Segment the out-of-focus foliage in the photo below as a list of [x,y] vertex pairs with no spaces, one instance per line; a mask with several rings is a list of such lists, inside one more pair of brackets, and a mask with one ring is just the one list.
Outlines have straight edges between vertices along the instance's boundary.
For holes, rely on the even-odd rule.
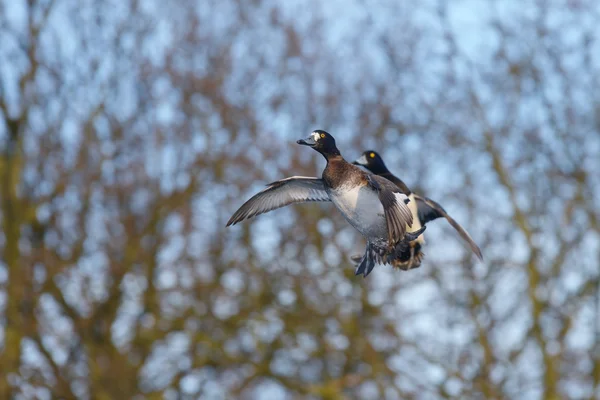
[[[151,1],[0,0],[0,172],[1,398],[383,398],[590,399],[600,395],[600,163],[599,6],[594,0],[418,2],[383,0],[378,2],[233,0]],[[367,280],[354,277],[349,257],[363,249],[364,242],[329,204],[292,206],[225,230],[225,221],[244,200],[268,182],[286,176],[319,174],[324,164],[317,154],[292,143],[317,127],[331,131],[348,160],[367,148],[379,149],[392,170],[418,192],[437,200],[468,229],[484,250],[485,263],[478,263],[445,222],[430,224],[426,260],[420,269],[404,273],[379,266]]]

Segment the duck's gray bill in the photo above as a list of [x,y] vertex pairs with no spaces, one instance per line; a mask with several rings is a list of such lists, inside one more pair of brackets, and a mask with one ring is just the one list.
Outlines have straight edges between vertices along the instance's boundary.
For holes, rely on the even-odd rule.
[[312,137],[312,136],[307,137],[309,138],[297,140],[297,142],[298,144],[312,146],[316,144],[316,142]]

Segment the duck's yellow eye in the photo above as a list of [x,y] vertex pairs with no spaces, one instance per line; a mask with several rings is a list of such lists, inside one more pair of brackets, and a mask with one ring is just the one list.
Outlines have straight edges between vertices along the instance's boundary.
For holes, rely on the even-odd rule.
[[325,138],[325,134],[323,133],[320,134],[321,138]]
[[372,152],[369,154],[370,158],[374,158],[375,157],[375,153]]

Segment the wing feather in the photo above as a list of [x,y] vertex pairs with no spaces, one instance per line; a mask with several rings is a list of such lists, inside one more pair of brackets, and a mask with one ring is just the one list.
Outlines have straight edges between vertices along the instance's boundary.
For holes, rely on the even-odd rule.
[[407,227],[412,227],[413,217],[411,212],[407,204],[410,201],[406,195],[400,192],[399,188],[384,178],[370,174],[367,177],[368,184],[377,191],[384,210],[388,233],[388,238],[391,244],[393,245],[404,239]]
[[295,203],[318,201],[331,201],[326,190],[322,179],[312,177],[294,176],[268,184],[266,189],[262,190],[247,201],[237,210],[229,220],[226,226],[234,225],[237,223],[263,213]]
[[443,207],[436,202],[428,198],[419,196],[415,194],[415,199],[418,204],[419,217],[422,221],[424,223],[443,216],[448,222],[469,245],[474,254],[481,260],[483,260],[482,252],[479,247],[464,228],[445,211]]

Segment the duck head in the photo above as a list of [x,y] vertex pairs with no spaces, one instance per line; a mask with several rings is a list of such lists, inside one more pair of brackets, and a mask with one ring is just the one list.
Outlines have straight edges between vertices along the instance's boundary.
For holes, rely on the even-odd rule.
[[353,164],[362,166],[370,171],[375,174],[381,174],[389,172],[387,168],[382,159],[377,152],[370,150],[364,152],[358,159],[353,162]]
[[327,132],[323,130],[315,130],[305,139],[301,139],[296,142],[299,144],[309,146],[323,155],[327,159],[334,156],[339,156],[340,153],[336,146],[335,139]]

